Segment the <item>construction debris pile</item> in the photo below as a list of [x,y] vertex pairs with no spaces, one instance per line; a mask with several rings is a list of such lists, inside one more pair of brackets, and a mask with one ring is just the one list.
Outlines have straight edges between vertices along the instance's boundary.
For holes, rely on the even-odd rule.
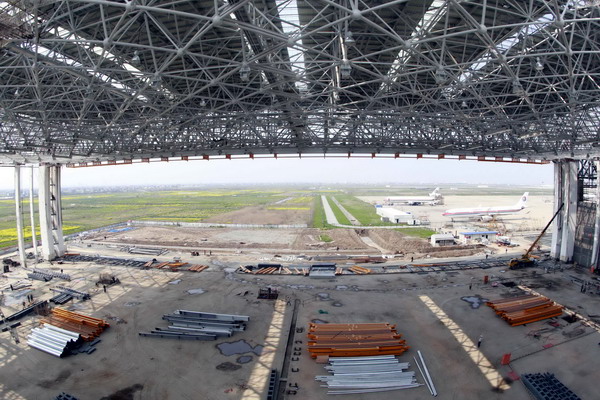
[[[27,342],[30,346],[58,357],[63,357],[77,351],[80,352],[92,353],[95,349],[94,345],[100,340],[96,338],[110,325],[106,321],[58,308],[54,308],[50,316],[42,320],[42,326],[38,328],[34,328],[28,338]],[[85,349],[81,351],[82,341],[91,341],[91,343],[84,344]]]
[[515,297],[490,301],[486,303],[489,306],[502,318],[508,322],[512,326],[521,325],[554,317],[559,317],[562,313],[562,307],[546,297],[530,294]]
[[551,373],[535,373],[531,374],[523,374],[521,377],[522,381],[535,398],[537,400],[580,400],[580,398],[565,386]]
[[331,375],[316,376],[315,380],[322,382],[321,386],[329,389],[328,394],[336,395],[341,394],[355,394],[387,391],[411,388],[422,386],[416,382],[415,371],[404,371],[409,367],[409,363],[400,363],[396,357],[392,355],[386,356],[362,357],[337,357],[329,359],[329,364],[325,368]]
[[395,326],[387,323],[327,324],[318,324],[310,323],[309,328],[309,338],[308,349],[312,359],[320,356],[339,357],[348,357],[394,355],[400,355],[410,348],[405,345],[405,340],[401,340],[401,335],[397,333]]
[[216,340],[217,337],[231,337],[235,331],[244,331],[249,320],[249,316],[222,314],[195,311],[181,310],[177,310],[172,314],[164,314],[162,318],[171,324],[166,328],[156,328],[149,332],[140,332],[138,335],[148,337],[155,337],[184,340]]

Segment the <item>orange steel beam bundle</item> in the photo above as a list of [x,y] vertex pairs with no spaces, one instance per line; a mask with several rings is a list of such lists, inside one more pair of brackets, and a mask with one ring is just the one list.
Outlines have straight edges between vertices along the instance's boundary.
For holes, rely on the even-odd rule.
[[60,308],[55,308],[51,310],[55,315],[78,322],[83,324],[101,327],[109,327],[110,325],[105,321],[101,319],[96,318],[73,312]]
[[501,311],[499,311],[495,312],[499,315],[509,314],[515,312],[526,310],[531,310],[545,308],[553,305],[553,302],[549,301],[544,301],[544,302],[533,304],[519,306],[511,307]]
[[551,301],[547,298],[543,297],[536,297],[538,298],[526,299],[517,301],[509,303],[503,303],[502,305],[496,306],[490,306],[497,311],[501,311],[511,307],[526,306],[529,304],[533,304],[541,302],[549,302]]
[[529,294],[525,295],[519,296],[503,299],[491,300],[487,302],[486,301],[486,305],[492,307],[505,303],[509,303],[515,301],[517,301],[522,300],[539,297],[537,296]]
[[329,342],[314,344],[309,344],[309,351],[312,351],[316,349],[325,349],[329,348],[334,349],[348,348],[381,347],[388,346],[405,345],[406,341],[402,340],[384,340],[380,341],[376,341],[354,342],[341,343],[335,342]]
[[311,329],[322,330],[332,330],[336,329],[345,328],[350,329],[359,328],[363,329],[372,327],[383,328],[391,327],[395,326],[387,323],[357,323],[335,324],[320,324],[310,323],[309,326]]
[[365,334],[353,335],[343,334],[321,335],[309,335],[309,338],[315,341],[325,340],[329,341],[362,340],[387,339],[400,339],[403,335],[391,332],[383,333],[371,335],[372,334]]

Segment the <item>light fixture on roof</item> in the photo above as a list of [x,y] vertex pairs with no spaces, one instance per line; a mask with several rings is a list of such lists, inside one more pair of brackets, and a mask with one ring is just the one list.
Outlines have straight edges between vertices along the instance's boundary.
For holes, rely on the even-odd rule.
[[347,31],[345,35],[344,42],[346,45],[347,46],[353,46],[357,43],[356,42],[351,31]]
[[468,108],[468,106],[467,102],[463,100],[461,104],[462,107],[464,108]]
[[544,65],[539,57],[537,57],[536,60],[535,65],[535,69],[538,71],[542,71],[544,69]]
[[435,75],[435,79],[438,84],[445,84],[448,79],[448,73],[441,67],[440,67],[436,70]]
[[351,73],[352,69],[351,65],[349,64],[348,60],[344,60],[344,61],[340,67],[340,71],[341,77],[342,79],[346,79],[350,78]]
[[247,63],[243,63],[239,71],[241,80],[245,82],[249,81],[250,73],[251,70],[248,64]]
[[201,107],[205,107],[206,105],[206,101],[203,99],[202,99],[199,104]]
[[160,87],[162,79],[159,73],[155,73],[151,79],[150,84],[155,89]]
[[138,51],[134,51],[134,55],[131,60],[131,64],[134,66],[136,66],[140,65],[141,61]]
[[518,80],[514,80],[512,84],[512,88],[513,94],[514,94],[518,96],[523,96],[525,92],[522,86]]

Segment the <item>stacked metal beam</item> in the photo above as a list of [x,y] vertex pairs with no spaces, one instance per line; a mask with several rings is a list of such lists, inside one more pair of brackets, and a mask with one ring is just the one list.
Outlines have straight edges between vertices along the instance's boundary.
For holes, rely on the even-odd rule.
[[523,374],[521,378],[523,382],[537,400],[580,400],[580,398],[564,385],[550,373],[535,373],[533,374]]
[[29,346],[33,347],[58,357],[62,357],[69,354],[71,349],[77,346],[81,336],[78,333],[56,327],[49,324],[44,324],[42,327],[33,329],[30,335],[27,336]]
[[163,319],[169,321],[170,325],[166,329],[156,328],[150,332],[139,332],[140,336],[156,337],[191,340],[214,340],[218,337],[231,337],[235,331],[244,331],[249,320],[248,316],[211,313],[185,310],[177,310],[172,314],[163,315]]
[[57,285],[55,288],[51,288],[50,290],[58,293],[65,294],[67,294],[79,299],[84,300],[90,299],[91,297],[89,293],[83,292],[73,289],[62,286]]
[[329,359],[329,364],[324,368],[334,375],[315,376],[316,380],[322,382],[321,386],[329,389],[328,394],[336,395],[341,394],[353,394],[388,391],[411,388],[421,386],[417,383],[414,371],[404,371],[409,367],[409,363],[400,363],[394,356],[359,357],[337,357]]
[[70,275],[46,269],[35,268],[34,267],[33,272],[34,273],[45,275],[50,277],[54,277],[70,281],[71,279]]
[[386,323],[367,323],[363,324],[310,324],[308,336],[310,340],[308,344],[308,349],[312,358],[325,355],[332,357],[370,356],[387,355],[400,355],[409,349],[396,330],[394,325]]
[[502,318],[508,322],[512,326],[521,325],[554,317],[561,316],[563,307],[555,303],[551,300],[543,296],[529,294],[506,299],[493,300],[486,303],[489,306]]
[[90,317],[86,315],[69,311],[59,308],[54,308],[51,315],[43,319],[42,322],[47,325],[50,325],[74,332],[80,335],[85,341],[92,341],[102,333],[109,325],[107,322],[101,319]]

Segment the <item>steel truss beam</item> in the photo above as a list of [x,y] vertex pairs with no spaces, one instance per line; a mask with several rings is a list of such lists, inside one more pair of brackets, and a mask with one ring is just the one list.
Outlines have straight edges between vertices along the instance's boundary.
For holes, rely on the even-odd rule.
[[600,98],[600,8],[590,0],[529,1],[497,0],[470,2],[455,0],[336,1],[322,0],[184,0],[175,2],[87,0],[55,1],[10,0],[0,4],[0,96],[0,163],[59,163],[228,154],[309,154],[360,153],[489,156],[511,159],[586,159],[600,156],[600,115],[597,105]]

